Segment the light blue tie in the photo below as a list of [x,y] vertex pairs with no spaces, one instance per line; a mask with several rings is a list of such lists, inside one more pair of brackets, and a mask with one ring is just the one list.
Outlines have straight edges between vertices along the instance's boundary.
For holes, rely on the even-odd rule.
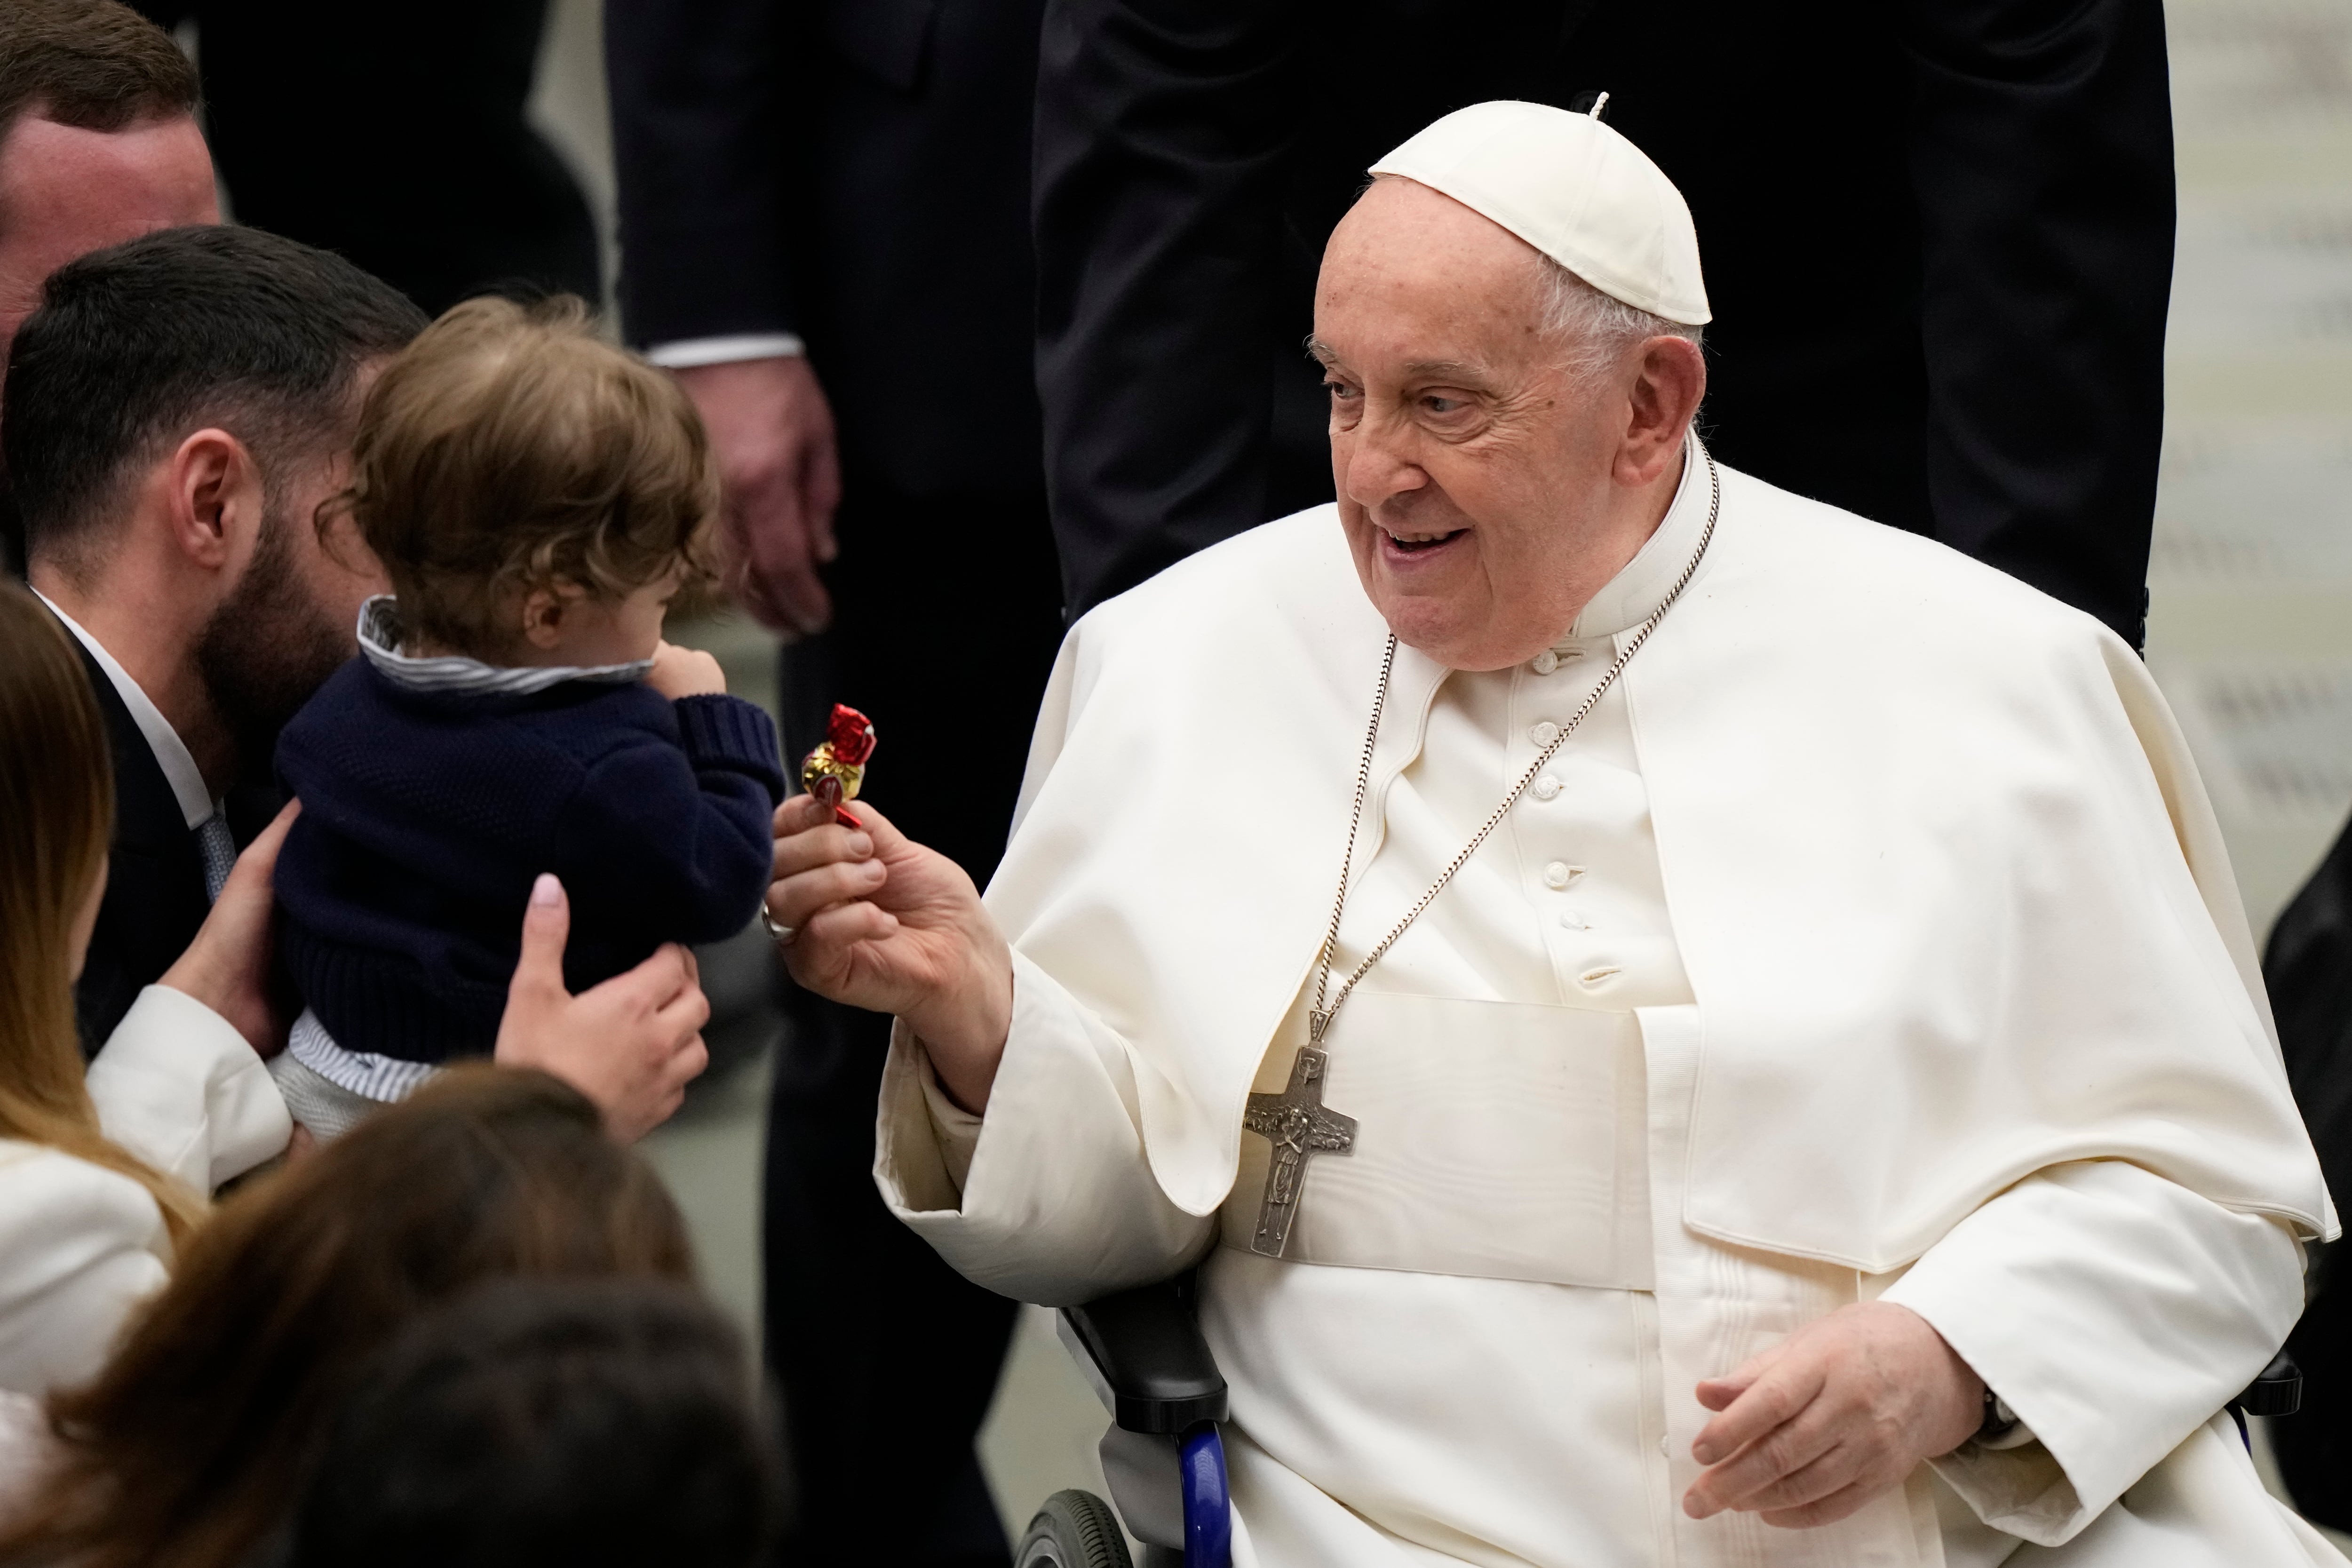
[[237,853],[231,832],[223,814],[217,810],[197,826],[196,830],[209,900],[216,900],[234,866]]

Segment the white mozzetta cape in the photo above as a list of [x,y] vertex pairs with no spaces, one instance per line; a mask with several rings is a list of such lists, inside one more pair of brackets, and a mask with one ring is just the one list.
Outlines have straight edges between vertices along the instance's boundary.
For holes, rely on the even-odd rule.
[[[1717,538],[1686,594],[1623,676],[1674,924],[1704,1028],[1683,1222],[1716,1239],[1883,1274],[1911,1262],[1986,1200],[2038,1169],[2083,1160],[2127,1160],[2231,1209],[2278,1216],[2305,1236],[2333,1235],[2336,1220],[2284,1078],[2218,828],[2170,713],[2137,658],[2097,622],[1937,544],[1810,502],[1726,468]],[[986,901],[1017,948],[1135,1048],[1139,1117],[1156,1180],[1179,1209],[1206,1215],[1232,1186],[1250,1080],[1313,961],[1328,913],[1386,626],[1363,595],[1329,506],[1272,523],[1194,557],[1086,616],[1066,641],[1041,716],[1015,834]],[[1423,713],[1443,669],[1401,649],[1390,713]],[[1419,738],[1391,732],[1377,752],[1366,825]]]

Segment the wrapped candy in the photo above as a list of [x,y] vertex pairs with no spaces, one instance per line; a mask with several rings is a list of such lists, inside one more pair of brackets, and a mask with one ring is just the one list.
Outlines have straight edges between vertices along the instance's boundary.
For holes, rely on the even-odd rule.
[[803,761],[800,778],[804,789],[830,807],[840,824],[855,828],[860,826],[856,817],[843,809],[846,802],[858,796],[866,764],[877,744],[874,725],[862,711],[836,703],[829,720],[826,738]]

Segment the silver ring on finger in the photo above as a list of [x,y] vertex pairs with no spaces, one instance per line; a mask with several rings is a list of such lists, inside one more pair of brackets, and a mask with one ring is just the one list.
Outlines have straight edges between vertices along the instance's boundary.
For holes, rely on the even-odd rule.
[[779,923],[772,916],[763,902],[759,910],[759,919],[772,941],[779,946],[791,945],[797,937],[797,928]]

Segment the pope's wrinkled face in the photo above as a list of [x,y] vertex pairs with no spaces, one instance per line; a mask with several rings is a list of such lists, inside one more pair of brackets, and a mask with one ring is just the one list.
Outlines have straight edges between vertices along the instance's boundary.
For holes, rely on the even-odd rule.
[[1545,330],[1545,283],[1533,248],[1454,199],[1405,178],[1375,181],[1337,228],[1326,251],[1317,294],[1313,352],[1328,372],[1332,458],[1339,512],[1365,591],[1402,640],[1453,668],[1494,670],[1528,659],[1565,633],[1584,604],[1641,547],[1671,497],[1673,464],[1705,380],[1696,347],[1678,338],[1652,338],[1598,369],[1571,367],[1573,344]]

